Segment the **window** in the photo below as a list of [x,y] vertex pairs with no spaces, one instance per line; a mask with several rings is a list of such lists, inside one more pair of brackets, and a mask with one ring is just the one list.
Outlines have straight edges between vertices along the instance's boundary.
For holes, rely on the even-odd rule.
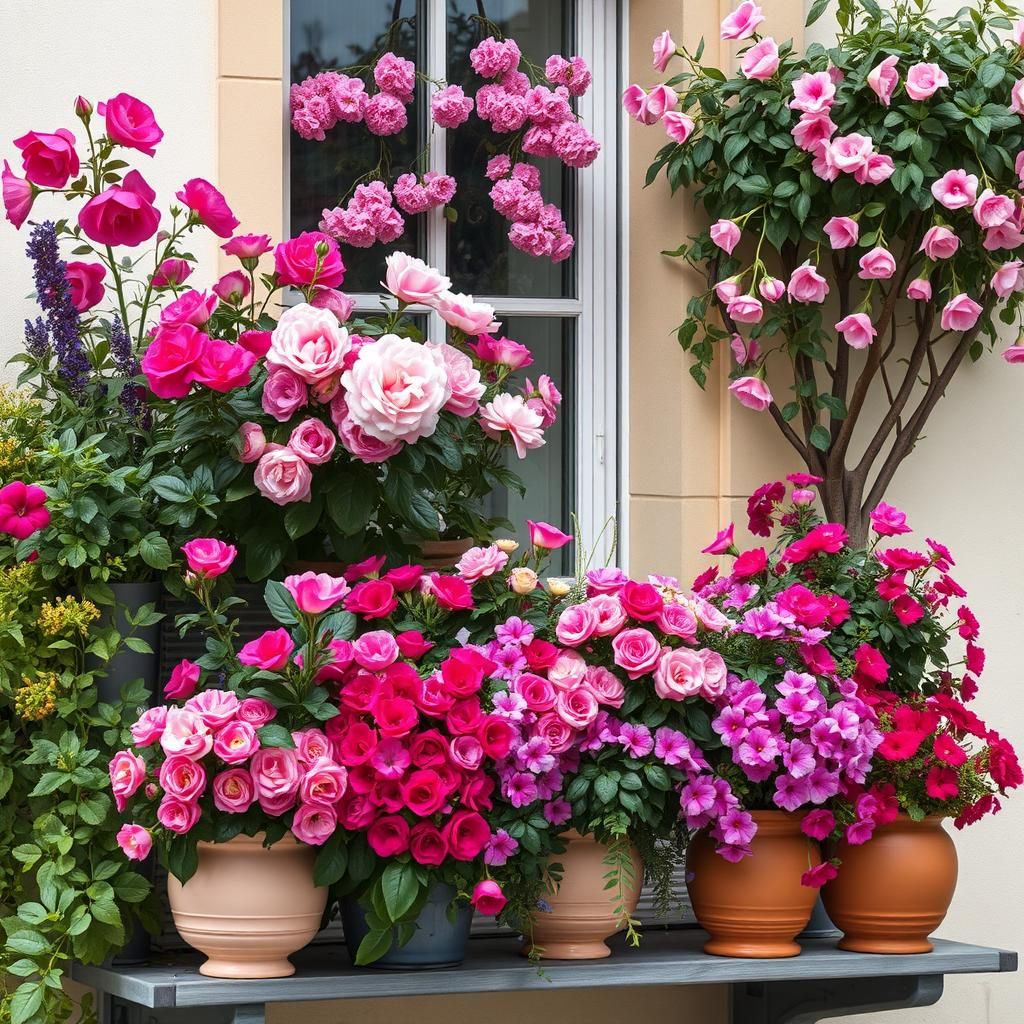
[[[594,71],[594,82],[578,109],[603,150],[596,164],[578,173],[551,159],[529,159],[541,168],[544,199],[558,204],[577,243],[571,258],[557,264],[522,253],[507,242],[508,223],[491,208],[484,170],[490,154],[477,117],[450,133],[430,124],[425,86],[420,82],[407,129],[388,140],[389,159],[382,160],[378,141],[361,125],[338,124],[323,142],[306,141],[288,130],[289,169],[286,216],[292,233],[316,228],[324,208],[334,207],[369,169],[379,167],[386,181],[412,169],[451,172],[460,184],[450,221],[440,208],[408,219],[406,234],[395,243],[357,250],[342,246],[348,269],[345,286],[363,312],[381,308],[377,288],[386,252],[399,247],[442,269],[452,280],[452,288],[493,304],[508,336],[530,346],[536,360],[530,375],[549,373],[564,393],[560,424],[548,431],[546,445],[514,467],[528,485],[525,503],[515,494],[493,494],[493,510],[519,525],[528,517],[568,527],[570,512],[578,511],[585,541],[591,544],[617,507],[618,317],[617,234],[618,69],[617,0],[360,0],[290,0],[288,49],[292,82],[326,69],[366,65],[387,48],[411,60],[432,79],[462,85],[471,96],[480,82],[469,67],[469,50],[490,31],[483,26],[484,17],[517,42],[535,63],[552,53],[583,55]],[[443,337],[444,324],[436,314],[428,313],[428,337]]]

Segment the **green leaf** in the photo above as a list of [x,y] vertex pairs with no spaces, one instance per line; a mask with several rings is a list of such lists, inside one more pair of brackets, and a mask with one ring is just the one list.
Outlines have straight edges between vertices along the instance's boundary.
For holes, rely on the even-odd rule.
[[358,623],[356,616],[352,613],[340,610],[330,613],[321,620],[319,626],[321,632],[331,632],[333,639],[350,640],[355,634]]
[[168,844],[167,855],[167,865],[168,871],[184,884],[194,875],[198,867],[198,853],[196,841],[187,839],[176,838]]
[[821,451],[827,451],[831,441],[830,433],[825,427],[820,424],[815,424],[811,431],[809,439],[812,446]]
[[393,934],[390,928],[386,930],[370,930],[359,945],[355,961],[356,966],[367,966],[384,956],[392,947]]
[[167,540],[158,534],[152,533],[142,539],[139,544],[139,554],[143,561],[152,568],[161,571],[168,569],[172,561],[172,553]]
[[282,725],[271,723],[256,730],[262,746],[267,747],[294,748],[295,744],[290,731]]
[[192,500],[192,491],[186,482],[177,477],[165,475],[152,478],[149,482],[149,486],[161,497],[178,504]]
[[298,621],[297,607],[291,594],[282,582],[276,581],[268,581],[264,591],[264,600],[267,607],[277,622],[286,626],[295,625]]
[[319,498],[314,498],[307,502],[298,501],[290,504],[285,514],[284,521],[286,531],[293,540],[305,536],[315,529],[320,520],[323,509],[323,501]]
[[314,885],[325,887],[332,885],[341,880],[345,873],[348,862],[347,835],[342,829],[337,829],[317,853],[314,869]]
[[326,495],[327,514],[340,532],[347,536],[354,535],[364,530],[372,517],[377,498],[377,491],[375,482],[357,473],[348,472],[339,477],[333,488]]
[[43,773],[35,787],[29,794],[30,797],[43,796],[54,792],[61,786],[70,780],[70,776],[67,772],[51,771]]
[[598,800],[606,804],[614,801],[618,790],[618,785],[609,775],[600,775],[594,781],[593,788]]
[[808,27],[814,24],[828,8],[831,0],[815,0],[809,11],[804,25]]
[[27,981],[19,985],[11,999],[10,1008],[10,1015],[11,1024],[24,1024],[38,1012],[42,1005],[44,993],[44,986],[42,982],[35,982]]
[[10,935],[7,940],[7,948],[13,952],[29,956],[39,956],[49,948],[49,943],[40,933],[33,930],[19,930]]
[[410,864],[391,863],[385,869],[381,878],[381,887],[386,908],[392,922],[397,922],[411,909],[419,894],[420,886],[414,866]]

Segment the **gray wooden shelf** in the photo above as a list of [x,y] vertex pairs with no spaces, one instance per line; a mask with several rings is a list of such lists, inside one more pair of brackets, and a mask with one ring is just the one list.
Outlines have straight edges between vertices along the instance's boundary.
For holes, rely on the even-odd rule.
[[[260,1024],[265,1018],[265,1006],[270,1003],[327,1000],[625,986],[716,984],[730,985],[733,1024],[809,1024],[824,1017],[933,1003],[941,996],[943,975],[1016,971],[1017,953],[937,939],[932,954],[913,956],[880,956],[842,952],[831,939],[807,940],[801,957],[779,960],[749,960],[712,957],[700,952],[705,933],[696,929],[648,930],[638,951],[616,945],[612,957],[599,961],[544,962],[543,974],[519,955],[516,941],[508,938],[472,940],[463,966],[438,971],[390,971],[353,968],[343,947],[314,947],[292,957],[298,971],[294,977],[267,981],[227,981],[206,978],[198,973],[196,956],[163,959],[149,966],[131,968],[73,967],[73,979],[96,989],[104,998],[104,1019],[112,1024],[185,1021]],[[195,1011],[202,1007],[222,1009],[198,1017]]]

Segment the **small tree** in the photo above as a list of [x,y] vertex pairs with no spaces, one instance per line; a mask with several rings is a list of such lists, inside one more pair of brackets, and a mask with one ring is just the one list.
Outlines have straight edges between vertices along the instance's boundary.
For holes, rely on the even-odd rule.
[[[1019,324],[1024,274],[1019,256],[1024,240],[1024,69],[1024,24],[1003,0],[984,0],[949,17],[933,20],[926,0],[898,0],[886,11],[873,0],[837,0],[839,34],[834,48],[811,44],[803,56],[757,31],[765,16],[748,0],[722,23],[722,38],[744,40],[739,73],[730,77],[701,63],[703,43],[692,54],[664,33],[653,44],[657,70],[679,62],[683,69],[649,92],[632,85],[623,96],[627,111],[644,124],[662,123],[670,138],[647,172],[648,186],[663,170],[673,192],[686,187],[712,224],[668,256],[681,257],[707,277],[708,291],[691,299],[677,339],[694,360],[689,372],[702,388],[719,344],[729,343],[734,355],[730,389],[745,406],[767,412],[812,474],[820,475],[826,513],[860,543],[866,539],[868,516],[921,436],[928,418],[967,356],[975,360],[998,339],[996,322]],[[787,357],[792,369],[791,400],[776,400],[765,381],[771,357]],[[829,0],[816,0],[806,23],[811,25],[829,7]],[[1024,359],[1024,347],[1015,344],[1002,354],[1011,363]],[[873,394],[883,413],[864,416]]]

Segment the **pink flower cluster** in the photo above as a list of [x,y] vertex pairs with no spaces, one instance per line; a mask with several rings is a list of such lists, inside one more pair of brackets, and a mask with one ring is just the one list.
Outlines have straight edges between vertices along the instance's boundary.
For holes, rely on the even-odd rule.
[[557,205],[544,203],[540,190],[540,171],[535,166],[519,161],[513,166],[507,155],[500,155],[489,161],[486,175],[495,183],[489,194],[496,211],[513,223],[508,236],[515,247],[534,256],[549,256],[553,262],[561,262],[571,254],[575,244],[573,236],[567,232],[565,222]]
[[436,207],[450,204],[455,195],[457,186],[456,181],[452,176],[430,171],[425,174],[421,180],[414,174],[409,173],[399,176],[392,188],[395,202],[407,213],[412,215],[424,212]]
[[[355,247],[366,248],[378,243],[389,243],[399,238],[405,230],[405,222],[398,210],[393,207],[393,195],[381,180],[358,185],[346,206],[323,210],[319,226],[321,231],[332,237]],[[445,185],[437,185],[434,190],[443,189]],[[403,194],[409,195],[403,183]]]

